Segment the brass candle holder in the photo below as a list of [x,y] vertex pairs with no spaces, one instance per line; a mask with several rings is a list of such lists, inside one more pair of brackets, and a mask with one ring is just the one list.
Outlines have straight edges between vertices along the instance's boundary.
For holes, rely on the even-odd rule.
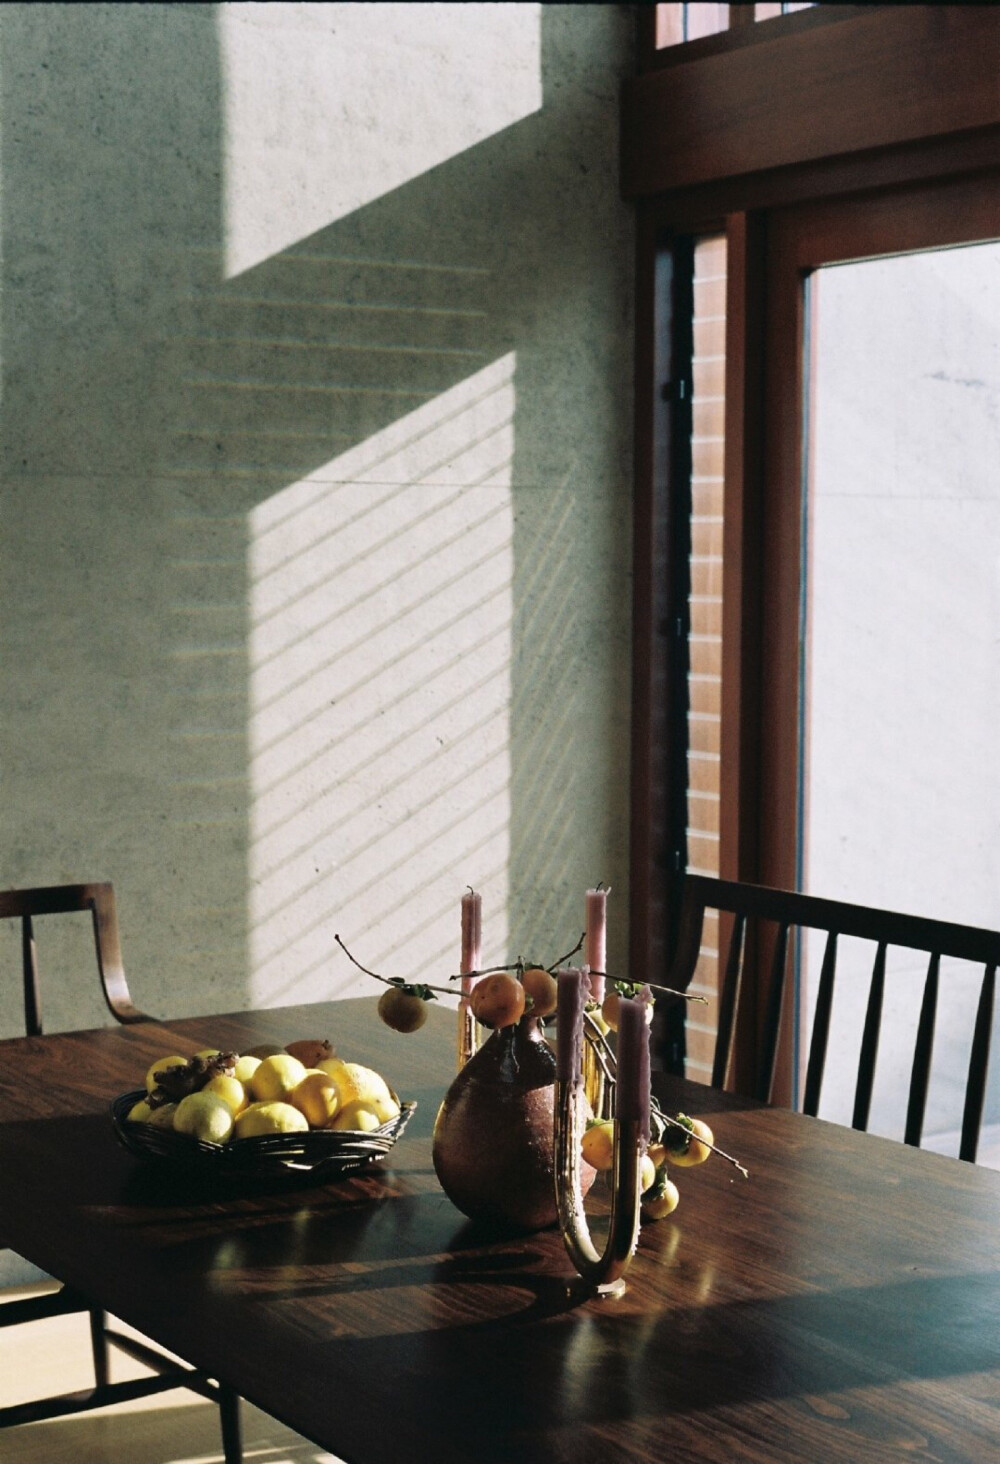
[[457,1068],[459,1072],[476,1052],[479,1046],[479,1027],[472,1013],[467,996],[463,995],[460,1000],[458,1015],[458,1035]]
[[594,1118],[609,1119],[613,1117],[614,1066],[615,1060],[614,1055],[594,1017],[586,1009],[584,1013],[583,1085],[586,1098]]
[[638,1120],[615,1118],[610,1219],[603,1251],[596,1249],[584,1207],[581,1179],[581,1142],[583,1131],[583,1090],[578,1083],[557,1080],[555,1103],[555,1188],[559,1225],[568,1254],[580,1276],[599,1296],[618,1297],[627,1289],[624,1278],[637,1245],[640,1216],[640,1167],[645,1145]]
[[461,1070],[479,1048],[479,1028],[471,1009],[470,1000],[475,975],[480,965],[482,933],[482,911],[481,896],[470,888],[461,900],[461,994],[459,1004],[457,1058],[457,1069]]
[[[639,1236],[641,1164],[648,1138],[648,1059],[643,1062],[638,1043],[639,1031],[649,1046],[643,1011],[638,1012],[623,1043],[620,1038],[621,1073],[629,1079],[624,1092],[618,1082],[619,1064],[595,1021],[584,1011],[587,992],[583,972],[563,971],[559,973],[557,1068],[554,1105],[554,1182],[558,1220],[566,1249],[579,1275],[599,1296],[618,1297],[626,1290],[624,1277],[634,1254]],[[610,1218],[603,1250],[597,1250],[584,1207],[581,1146],[588,1109],[587,1075],[596,1071],[600,1079],[601,1101],[614,1121]]]

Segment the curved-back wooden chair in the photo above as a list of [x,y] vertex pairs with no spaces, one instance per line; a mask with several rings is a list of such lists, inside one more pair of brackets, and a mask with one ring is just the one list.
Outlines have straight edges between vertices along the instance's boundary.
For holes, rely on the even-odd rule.
[[[241,1464],[239,1395],[200,1372],[110,1326],[107,1313],[64,1284],[59,1290],[13,1301],[0,1302],[0,1327],[20,1325],[55,1316],[87,1312],[89,1318],[96,1387],[83,1392],[56,1395],[0,1409],[0,1428],[67,1415],[184,1386],[219,1405],[225,1464]],[[74,912],[91,912],[97,967],[104,999],[115,1019],[124,1024],[150,1020],[133,1004],[124,972],[113,886],[107,882],[0,891],[0,918],[21,921],[22,971],[26,1036],[43,1035],[42,1001],[34,922],[41,917]],[[110,1382],[110,1348],[112,1344],[154,1371],[154,1376],[118,1382]]]
[[921,1143],[931,1064],[942,958],[958,958],[983,967],[966,1083],[959,1158],[975,1162],[985,1100],[997,967],[1000,962],[1000,932],[887,911],[766,887],[688,875],[683,890],[677,950],[664,984],[686,991],[698,963],[706,908],[731,917],[732,929],[725,958],[720,947],[721,984],[712,1086],[725,1087],[741,1017],[745,955],[751,944],[760,951],[759,933],[766,928],[771,946],[750,1096],[767,1103],[771,1097],[789,963],[789,945],[797,931],[815,930],[827,933],[807,1064],[802,1109],[814,1117],[818,1109],[826,1057],[837,962],[838,937],[854,937],[874,943],[875,951],[864,1025],[861,1033],[852,1126],[865,1131],[868,1125],[880,1033],[887,950],[892,946],[923,952],[928,956],[910,1076],[904,1142],[917,1147]]

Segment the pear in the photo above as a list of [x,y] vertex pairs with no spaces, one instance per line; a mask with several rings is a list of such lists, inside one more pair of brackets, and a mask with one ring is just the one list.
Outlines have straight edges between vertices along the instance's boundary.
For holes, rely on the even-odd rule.
[[307,1069],[317,1068],[320,1062],[336,1056],[333,1046],[328,1039],[300,1039],[286,1045],[285,1051],[299,1059]]

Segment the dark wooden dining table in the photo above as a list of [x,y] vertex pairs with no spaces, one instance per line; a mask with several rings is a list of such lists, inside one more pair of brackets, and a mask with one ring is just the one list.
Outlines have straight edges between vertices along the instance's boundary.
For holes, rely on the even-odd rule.
[[[718,1159],[677,1173],[682,1203],[671,1217],[644,1227],[623,1298],[603,1301],[581,1293],[556,1229],[519,1237],[490,1234],[467,1221],[442,1193],[431,1162],[432,1122],[455,1066],[455,1015],[436,1010],[423,1030],[405,1037],[381,1026],[372,1000],[363,999],[0,1042],[0,1233],[20,1252],[349,1464],[616,1464],[620,1461],[754,1461],[758,1464],[876,1464],[887,1460],[984,1461],[1000,1458],[1000,1174],[660,1075],[655,1080],[666,1108],[709,1117],[718,1143],[747,1165],[749,1180]],[[232,1048],[328,1036],[342,1055],[377,1067],[418,1110],[389,1158],[336,1182],[195,1180],[125,1151],[112,1131],[109,1100],[141,1082],[153,1059],[208,1047]]]

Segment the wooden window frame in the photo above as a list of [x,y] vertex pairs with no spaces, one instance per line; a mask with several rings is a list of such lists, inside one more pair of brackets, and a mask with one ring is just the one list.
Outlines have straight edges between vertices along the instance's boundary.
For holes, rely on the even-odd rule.
[[[785,478],[797,476],[798,424],[773,428],[780,390],[798,390],[797,323],[769,342],[766,304],[791,209],[822,229],[849,203],[872,252],[892,252],[894,201],[915,188],[933,214],[953,187],[981,190],[986,214],[1000,197],[1000,13],[990,7],[844,6],[803,11],[668,49],[653,58],[640,43],[641,73],[625,84],[622,101],[622,190],[637,207],[636,449],[634,587],[631,963],[635,979],[655,980],[672,945],[677,877],[663,867],[662,850],[677,845],[677,830],[652,827],[648,810],[664,807],[662,784],[673,730],[670,709],[657,700],[664,660],[655,614],[667,591],[656,581],[669,557],[673,487],[654,446],[660,423],[654,317],[656,261],[671,238],[725,230],[728,244],[723,647],[721,876],[794,887],[797,786],[774,771],[791,757],[789,707],[798,703],[798,657],[765,654],[798,632],[798,585],[787,576],[764,593],[771,563],[799,564],[796,515],[775,516],[775,460]],[[773,746],[773,717],[785,718],[784,743]]]

